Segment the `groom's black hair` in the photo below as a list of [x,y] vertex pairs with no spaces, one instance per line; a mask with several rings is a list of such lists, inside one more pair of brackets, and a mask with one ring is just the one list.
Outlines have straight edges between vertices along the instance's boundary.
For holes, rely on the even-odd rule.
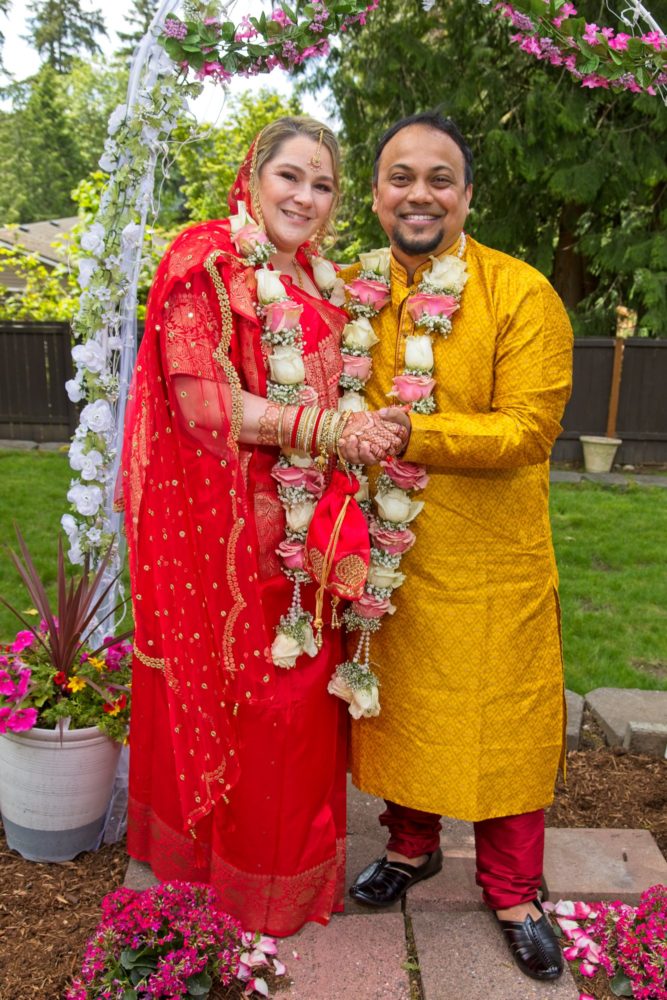
[[464,159],[464,179],[466,187],[473,183],[473,156],[470,148],[454,121],[450,118],[443,116],[439,111],[434,110],[415,114],[401,119],[390,127],[381,137],[376,148],[373,171],[373,183],[377,185],[380,158],[383,150],[389,141],[399,132],[405,128],[414,125],[420,125],[440,131],[446,134],[454,141],[461,151]]

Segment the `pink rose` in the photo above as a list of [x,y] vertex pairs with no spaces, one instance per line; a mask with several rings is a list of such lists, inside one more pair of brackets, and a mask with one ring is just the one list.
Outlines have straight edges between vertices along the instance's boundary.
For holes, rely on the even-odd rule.
[[362,617],[367,618],[379,618],[388,613],[392,613],[396,610],[388,598],[380,599],[365,591],[362,596],[356,601],[352,603],[351,608]]
[[265,318],[266,324],[271,333],[276,333],[294,329],[298,323],[303,309],[302,305],[299,304],[290,299],[284,299],[270,303],[265,309]]
[[10,651],[16,653],[20,652],[34,643],[35,637],[33,633],[27,630],[25,631],[21,631],[17,633],[14,643],[10,647]]
[[305,473],[305,480],[303,484],[308,492],[313,495],[319,497],[323,493],[325,483],[323,474],[318,468],[313,466],[303,470]]
[[411,297],[408,301],[408,310],[409,314],[415,322],[419,322],[422,316],[436,316],[441,315],[449,318],[459,307],[459,303],[455,297],[451,295],[436,295],[432,294],[418,293]]
[[397,397],[402,403],[409,403],[429,397],[436,383],[434,379],[428,376],[401,375],[394,377],[392,381],[393,389],[388,395]]
[[384,307],[390,300],[390,289],[384,282],[375,280],[358,278],[346,285],[346,287],[351,296],[363,305],[369,305],[378,311]]
[[299,404],[306,406],[316,405],[319,401],[318,393],[313,386],[305,385],[299,394]]
[[416,536],[410,529],[396,530],[391,530],[380,527],[375,520],[370,524],[369,532],[377,547],[383,549],[391,555],[400,555],[412,548],[416,541]]
[[404,490],[410,490],[423,489],[427,486],[429,478],[424,467],[414,463],[395,460],[390,461],[384,461],[380,463],[385,473],[392,481],[395,485]]
[[291,569],[303,569],[304,565],[304,561],[305,547],[303,542],[301,542],[284,539],[275,551],[283,561],[286,568]]
[[281,486],[297,488],[306,486],[306,472],[310,470],[291,465],[287,466],[277,464],[272,467],[271,475]]
[[349,355],[344,353],[341,355],[343,364],[343,373],[348,376],[359,379],[365,382],[370,376],[372,365],[372,359],[368,356],[361,356]]
[[254,222],[248,222],[230,237],[239,253],[244,256],[248,256],[254,252],[258,245],[263,244],[268,242],[268,237],[264,231]]

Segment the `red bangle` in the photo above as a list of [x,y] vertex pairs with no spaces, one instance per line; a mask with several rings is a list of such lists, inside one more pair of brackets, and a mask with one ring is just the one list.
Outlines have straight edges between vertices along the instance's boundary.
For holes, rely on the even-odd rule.
[[319,412],[314,426],[312,438],[310,443],[310,447],[311,451],[316,451],[317,437],[318,429],[323,417],[325,410],[321,408]]
[[295,449],[297,433],[299,425],[303,412],[305,408],[305,405],[300,405],[297,410],[296,414],[292,428],[290,440],[290,447]]

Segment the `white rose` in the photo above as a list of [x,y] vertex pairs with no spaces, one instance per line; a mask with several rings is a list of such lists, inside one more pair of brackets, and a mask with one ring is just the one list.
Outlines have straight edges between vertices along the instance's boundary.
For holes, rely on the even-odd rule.
[[415,336],[408,336],[406,339],[405,354],[405,367],[408,369],[431,370],[434,366],[434,361],[431,337],[427,334]]
[[84,555],[78,539],[73,542],[68,552],[68,557],[71,563],[75,565],[81,565],[84,561]]
[[250,221],[250,218],[247,211],[245,203],[241,201],[237,201],[237,213],[229,217],[231,232],[232,234],[236,234],[240,229]]
[[103,499],[102,490],[96,486],[85,486],[81,483],[77,483],[72,486],[67,494],[68,501],[74,505],[78,513],[84,516],[91,516],[97,513]]
[[123,228],[121,235],[121,246],[124,250],[138,247],[140,243],[142,234],[142,228],[138,223],[130,222]]
[[106,366],[106,353],[101,345],[94,340],[90,340],[85,343],[76,345],[72,350],[72,356],[74,361],[78,368],[84,368],[97,373],[103,371]]
[[288,669],[295,666],[296,660],[301,653],[301,648],[297,640],[290,636],[279,632],[272,643],[271,652],[272,661],[276,666]]
[[103,433],[109,430],[113,425],[113,415],[110,407],[107,401],[100,399],[85,406],[81,412],[79,425],[96,433]]
[[341,412],[348,410],[355,412],[363,411],[368,409],[367,403],[362,395],[358,393],[350,391],[343,394],[338,401],[338,410]]
[[291,465],[300,468],[309,468],[315,463],[312,457],[303,453],[294,451],[295,452],[286,452],[288,458]]
[[65,386],[66,392],[70,401],[75,403],[80,401],[85,397],[81,383],[76,379],[71,379],[66,381]]
[[376,496],[376,503],[381,519],[395,523],[407,523],[413,520],[421,511],[424,505],[424,501],[412,501],[405,492],[396,487]]
[[271,379],[275,382],[285,385],[295,385],[305,380],[305,371],[303,359],[300,352],[292,346],[276,346],[268,359],[270,369]]
[[369,499],[369,481],[367,476],[359,474],[357,478],[360,487],[354,497],[357,502],[368,501]]
[[315,507],[315,503],[308,501],[304,501],[287,508],[285,512],[287,526],[291,531],[300,533],[306,530],[312,518]]
[[347,299],[345,288],[345,284],[342,278],[337,277],[333,284],[329,300],[334,305],[340,307],[344,307],[346,303]]
[[345,680],[342,679],[338,674],[334,673],[328,683],[327,692],[350,704],[354,693]]
[[74,439],[71,444],[69,449],[68,456],[70,465],[73,470],[78,471],[81,469],[84,457],[84,439]]
[[432,265],[430,270],[425,276],[430,284],[440,289],[451,291],[457,293],[463,290],[468,278],[466,262],[453,255],[447,255],[441,259],[431,257]]
[[287,298],[287,293],[280,280],[280,276],[281,272],[277,270],[270,270],[265,267],[260,269],[256,272],[257,284],[257,293],[260,304],[264,305]]
[[349,348],[356,348],[362,350],[368,350],[380,341],[367,318],[362,317],[345,325],[342,334],[342,341],[344,345]]
[[103,462],[103,457],[99,451],[94,449],[83,456],[81,467],[81,479],[88,481],[98,478],[99,472],[99,465]]
[[378,689],[376,685],[372,685],[371,689],[365,688],[353,691],[353,697],[348,710],[350,715],[355,719],[375,717],[380,714],[380,706]]
[[365,253],[360,254],[359,258],[361,262],[362,269],[375,272],[385,279],[390,279],[391,256],[391,252],[389,248],[382,248]]
[[336,269],[332,263],[324,258],[320,257],[313,257],[311,260],[315,281],[320,291],[328,291],[333,289],[337,275]]
[[312,627],[309,625],[304,626],[304,637],[302,649],[304,653],[305,653],[312,658],[317,656],[319,652]]
[[127,106],[124,104],[120,104],[114,109],[109,118],[107,129],[110,136],[114,135],[127,116]]
[[82,249],[97,256],[103,251],[105,242],[105,230],[102,224],[96,222],[91,224],[85,232],[81,235],[80,245]]
[[79,531],[77,522],[71,514],[64,514],[61,518],[61,525],[71,544],[73,544],[73,540],[78,536],[78,531]]
[[77,262],[79,270],[79,275],[78,279],[80,287],[84,289],[87,287],[98,265],[96,259],[85,257],[80,257]]
[[403,584],[406,578],[404,574],[394,569],[373,563],[371,563],[368,575],[368,582],[373,586],[380,588],[390,588],[395,589]]

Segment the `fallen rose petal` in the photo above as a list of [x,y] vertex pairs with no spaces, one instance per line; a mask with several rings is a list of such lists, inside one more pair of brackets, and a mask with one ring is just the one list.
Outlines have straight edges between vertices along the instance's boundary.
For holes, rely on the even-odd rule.
[[570,940],[576,936],[580,936],[583,932],[576,921],[566,918],[557,918],[557,922],[566,937]]
[[269,963],[264,952],[257,946],[250,955],[248,964],[252,967],[255,967],[259,965],[265,965]]
[[275,938],[265,935],[261,935],[255,943],[255,947],[266,954],[271,955],[277,954],[277,944]]
[[242,982],[246,982],[251,976],[251,969],[244,961],[240,961],[238,970],[235,976]]
[[300,957],[297,951],[293,950],[292,953],[294,958],[298,960],[300,959]]
[[595,1000],[597,999],[589,994],[581,993],[579,996],[578,1000]]
[[598,966],[586,961],[582,961],[579,967],[579,971],[584,977],[591,978],[595,976],[598,970]]
[[542,904],[542,908],[545,913],[555,912],[555,905],[553,902],[545,901]]
[[575,902],[568,900],[559,900],[552,908],[558,916],[564,916],[573,917],[575,913]]
[[585,920],[596,913],[596,908],[582,901],[576,901],[574,904],[574,915],[576,919]]
[[580,953],[580,949],[576,945],[572,945],[567,947],[563,948],[563,955],[567,961],[573,961],[579,957]]
[[276,958],[274,958],[273,961],[275,975],[280,976],[286,973],[286,965]]

